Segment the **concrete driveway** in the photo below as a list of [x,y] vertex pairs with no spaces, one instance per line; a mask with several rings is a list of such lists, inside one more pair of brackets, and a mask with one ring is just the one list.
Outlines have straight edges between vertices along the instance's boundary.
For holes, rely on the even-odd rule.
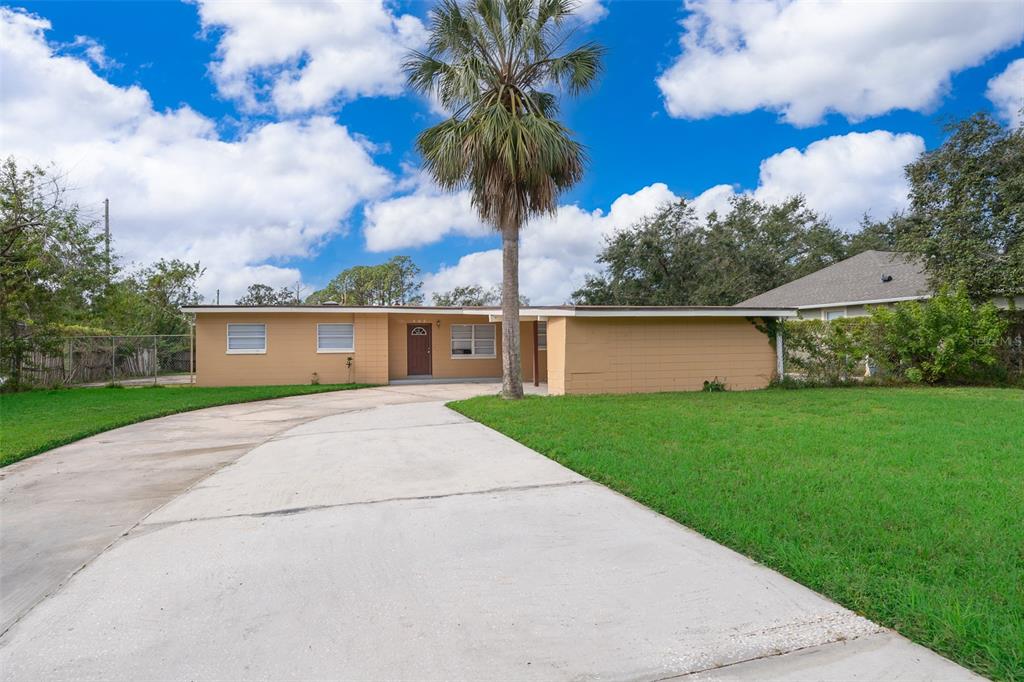
[[[117,538],[99,547],[67,582],[44,591],[0,639],[0,671],[6,680],[53,679],[609,679],[660,680],[682,676],[719,679],[966,679],[972,674],[770,571],[446,408],[444,400],[497,390],[491,385],[390,387],[207,410],[148,423],[150,438],[192,444],[175,454],[129,456],[118,431],[63,458],[63,462],[116,457],[139,465],[115,484],[130,495],[155,466],[158,478],[204,441],[203,462],[144,490],[145,510],[124,528],[128,504],[113,527]],[[8,498],[24,507],[35,491],[18,486],[5,492],[3,530],[27,537],[34,518],[24,510],[7,517]],[[37,486],[54,473],[51,453],[26,462],[7,479],[28,477],[38,464]],[[78,506],[87,516],[94,501],[68,503],[66,514]],[[229,438],[224,422],[241,425]]]

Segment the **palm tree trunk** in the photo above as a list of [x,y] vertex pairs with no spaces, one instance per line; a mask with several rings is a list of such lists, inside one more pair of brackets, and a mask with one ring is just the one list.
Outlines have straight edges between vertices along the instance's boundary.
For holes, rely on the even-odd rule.
[[502,266],[503,270],[502,291],[502,355],[503,383],[502,394],[505,399],[520,399],[524,396],[522,382],[519,301],[519,225],[510,223],[502,227]]

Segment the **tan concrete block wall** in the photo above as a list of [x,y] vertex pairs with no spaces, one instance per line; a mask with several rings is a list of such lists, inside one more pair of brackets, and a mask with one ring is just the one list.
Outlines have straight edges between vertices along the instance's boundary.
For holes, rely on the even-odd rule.
[[550,395],[561,395],[565,393],[565,356],[567,329],[567,318],[549,318],[547,325],[547,369],[548,391]]
[[355,381],[359,383],[388,384],[389,361],[388,357],[389,335],[388,314],[354,314],[356,340],[355,344],[356,354],[354,358]]
[[[767,337],[744,318],[688,318],[600,319],[566,318],[564,385],[555,379],[555,354],[551,353],[551,380],[548,385],[552,393],[585,394],[701,390],[704,381],[717,377],[725,382],[728,390],[747,390],[767,387],[775,367],[774,350]],[[553,346],[551,334],[553,326],[549,322],[549,347]]]
[[[333,314],[313,313],[223,314],[197,314],[196,328],[197,384],[207,386],[309,384],[315,371],[321,384],[353,382],[387,384],[387,316],[382,314]],[[267,352],[263,354],[226,354],[228,323],[254,323],[267,325]],[[316,353],[316,324],[333,323],[354,322],[354,353]],[[352,369],[346,367],[349,356],[353,359]]]

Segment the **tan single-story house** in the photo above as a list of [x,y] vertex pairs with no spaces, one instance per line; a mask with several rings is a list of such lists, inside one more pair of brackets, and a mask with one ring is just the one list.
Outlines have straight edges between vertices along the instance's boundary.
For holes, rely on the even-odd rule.
[[[501,308],[393,307],[359,307],[325,304],[290,306],[193,306],[183,310],[195,316],[196,383],[203,386],[333,383],[354,382],[384,385],[392,382],[499,378],[501,374]],[[770,341],[759,321],[796,316],[795,310],[768,308],[696,307],[525,306],[521,310],[522,366],[524,382],[547,382],[549,395],[697,390],[716,377],[732,390],[763,389],[779,371],[779,351]]]

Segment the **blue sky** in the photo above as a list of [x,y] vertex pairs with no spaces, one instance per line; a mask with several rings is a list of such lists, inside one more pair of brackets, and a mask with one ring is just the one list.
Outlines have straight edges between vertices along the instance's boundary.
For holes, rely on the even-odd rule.
[[[208,266],[203,292],[228,300],[249,282],[322,284],[343,268],[408,253],[425,272],[427,292],[461,284],[498,282],[497,243],[459,197],[443,196],[417,173],[413,141],[419,130],[440,120],[430,103],[403,91],[396,63],[406,48],[421,41],[429,3],[317,3],[318,17],[295,5],[165,2],[34,2],[5,13],[4,72],[1,142],[23,162],[56,163],[87,208],[110,196],[119,249],[137,263],[159,257],[196,258]],[[700,211],[721,208],[738,191],[770,200],[798,192],[845,230],[865,211],[881,217],[906,203],[900,168],[920,152],[942,142],[942,121],[991,110],[1011,125],[1024,97],[1024,10],[1019,2],[963,3],[891,3],[888,9],[848,3],[684,3],[587,0],[579,33],[609,48],[598,89],[563,106],[564,118],[588,149],[591,161],[585,180],[561,200],[564,210],[524,231],[523,287],[534,302],[561,302],[589,271],[602,238],[674,196],[697,199]],[[368,58],[366,68],[346,68],[358,58]]]

